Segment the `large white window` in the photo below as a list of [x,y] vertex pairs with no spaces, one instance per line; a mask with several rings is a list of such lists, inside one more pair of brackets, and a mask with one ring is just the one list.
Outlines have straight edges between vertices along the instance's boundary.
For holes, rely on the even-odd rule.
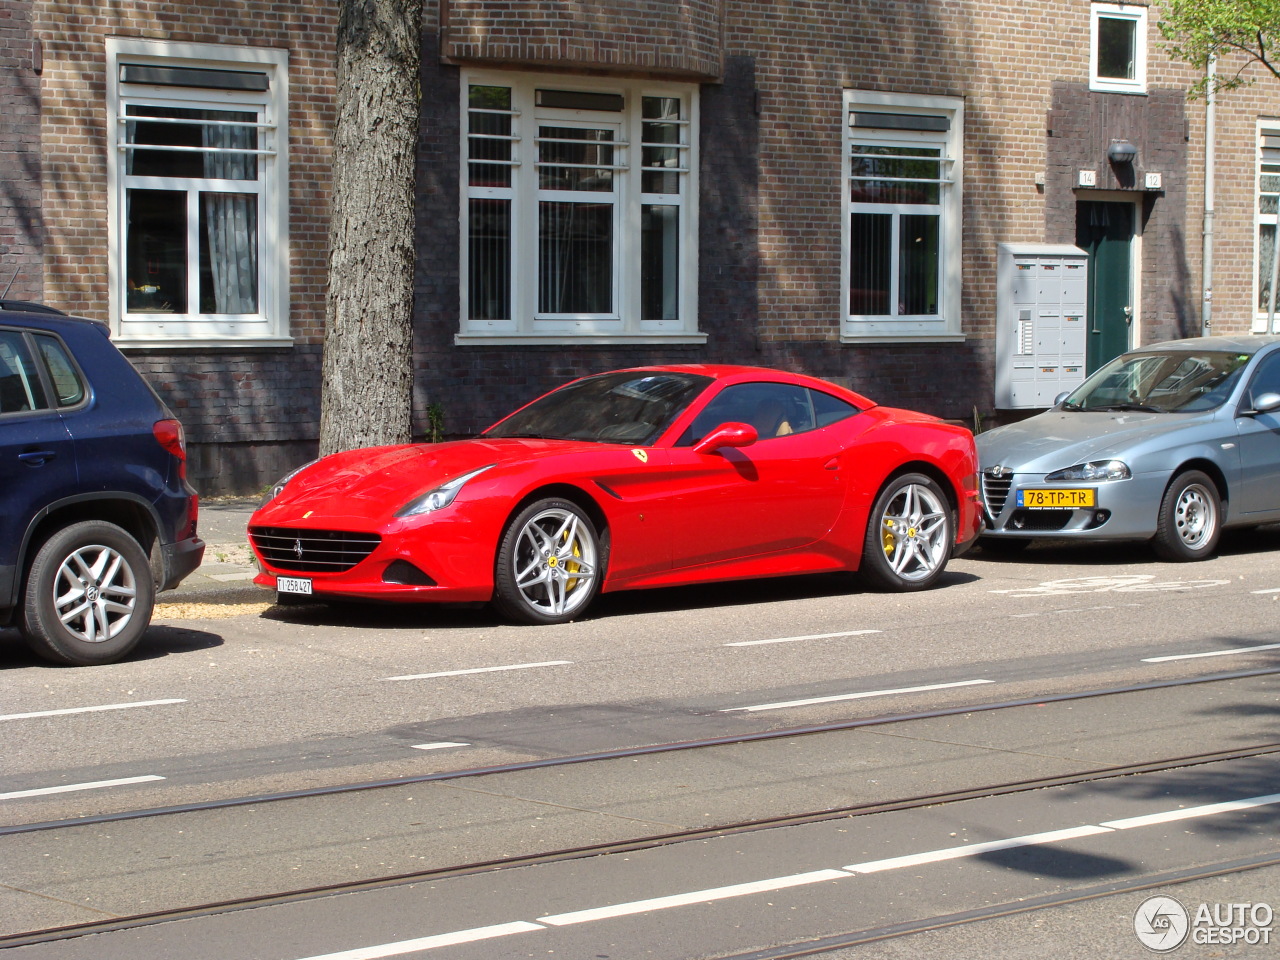
[[107,40],[108,72],[110,268],[111,319],[117,340],[132,345],[190,346],[226,343],[288,343],[287,58],[286,51],[118,39]]
[[1280,249],[1277,245],[1277,224],[1280,219],[1280,119],[1259,121],[1257,143],[1257,170],[1255,220],[1256,254],[1255,287],[1256,292],[1253,331],[1258,332],[1280,332],[1280,322],[1277,318],[1280,308]]
[[1121,3],[1092,3],[1091,8],[1090,33],[1090,86],[1093,90],[1129,93],[1146,93],[1147,6]]
[[960,338],[961,254],[960,227],[963,130],[963,102],[958,98],[905,96],[845,90],[845,112],[843,268],[846,311],[841,338],[847,341],[897,339],[953,339]]
[[601,342],[702,342],[696,326],[697,243],[696,220],[696,88],[691,85],[492,73],[465,73],[462,86],[462,316],[458,343]]

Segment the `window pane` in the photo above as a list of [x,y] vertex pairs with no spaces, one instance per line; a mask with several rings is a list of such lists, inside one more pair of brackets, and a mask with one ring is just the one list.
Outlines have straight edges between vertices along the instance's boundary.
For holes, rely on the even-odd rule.
[[613,224],[614,210],[612,205],[562,202],[544,202],[539,205],[539,289],[538,312],[544,314],[600,314],[612,312],[613,241]]
[[1276,226],[1272,224],[1259,225],[1258,246],[1259,255],[1258,264],[1258,286],[1259,294],[1258,311],[1266,313],[1270,308],[1270,294],[1275,267],[1274,258],[1276,254],[1275,240],[1276,236]]
[[890,145],[854,144],[851,155],[851,200],[856,203],[903,203],[934,204],[939,203],[942,168],[940,148],[920,148]]
[[642,320],[677,320],[679,268],[679,208],[671,205],[643,205],[642,210],[641,263],[642,303]]
[[1099,16],[1098,23],[1097,73],[1099,77],[1115,79],[1130,80],[1135,79],[1135,44],[1137,23],[1134,19]]
[[474,162],[486,160],[508,161],[512,159],[513,140],[508,139],[513,133],[513,118],[511,114],[482,112],[492,110],[511,111],[511,90],[505,87],[472,85],[470,89],[469,100],[470,111],[468,116],[469,128],[469,183],[474,186],[509,186],[511,182],[511,167],[506,163],[485,164]]
[[938,313],[939,220],[938,216],[905,215],[901,217],[899,243],[900,249],[899,312],[904,315],[934,315]]
[[614,172],[611,168],[614,162],[613,130],[606,129],[591,129],[543,126],[540,130],[539,157],[539,185],[543,189],[586,191],[613,191]]
[[471,199],[469,203],[469,309],[471,318],[485,320],[510,320],[511,202],[504,199]]
[[59,406],[72,406],[82,401],[86,394],[85,388],[75,367],[61,342],[52,336],[38,335],[36,339],[39,350],[52,379]]
[[243,194],[202,192],[200,196],[200,312],[208,314],[256,314],[258,310],[258,262],[257,195]]
[[892,216],[888,214],[868,214],[854,213],[851,218],[850,271],[851,277],[849,311],[851,315],[890,315],[890,305]]
[[0,414],[43,409],[47,406],[36,368],[32,362],[22,334],[15,331],[0,331]]
[[183,191],[127,190],[126,264],[127,308],[129,312],[187,313],[187,194]]
[[255,180],[258,176],[257,154],[244,152],[258,149],[257,114],[251,112],[210,110],[136,105],[126,106],[127,117],[156,118],[150,121],[130,119],[126,124],[126,143],[181,148],[174,150],[130,150],[126,156],[126,173],[130,175]]

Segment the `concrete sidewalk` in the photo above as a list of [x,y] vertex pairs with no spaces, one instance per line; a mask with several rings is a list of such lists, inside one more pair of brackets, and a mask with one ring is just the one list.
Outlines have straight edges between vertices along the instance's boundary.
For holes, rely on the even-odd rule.
[[199,505],[198,534],[207,544],[202,564],[175,589],[158,595],[157,604],[192,603],[268,603],[274,601],[274,593],[253,585],[252,579],[258,571],[247,541],[247,523],[260,502],[260,497],[234,498],[201,498]]

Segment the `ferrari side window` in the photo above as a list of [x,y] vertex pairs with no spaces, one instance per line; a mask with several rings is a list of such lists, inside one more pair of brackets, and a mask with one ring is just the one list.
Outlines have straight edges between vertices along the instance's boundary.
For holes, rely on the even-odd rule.
[[828,395],[796,385],[776,383],[750,383],[730,386],[712,400],[677,443],[682,446],[696,443],[717,427],[725,423],[745,423],[754,427],[760,440],[768,439],[806,432],[838,421],[859,412],[855,407]]
[[840,399],[818,391],[809,391],[812,398],[815,423],[816,427],[824,427],[855,415],[860,412],[856,407]]

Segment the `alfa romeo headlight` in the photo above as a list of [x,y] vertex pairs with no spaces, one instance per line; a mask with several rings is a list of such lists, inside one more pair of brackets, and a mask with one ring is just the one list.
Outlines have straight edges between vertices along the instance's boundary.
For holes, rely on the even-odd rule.
[[424,515],[443,508],[451,504],[461,489],[469,480],[491,468],[493,463],[455,478],[440,486],[416,498],[397,511],[395,516],[401,518]]
[[1132,475],[1127,465],[1120,460],[1110,459],[1079,464],[1049,474],[1044,479],[1045,483],[1060,482],[1100,482],[1129,479]]

